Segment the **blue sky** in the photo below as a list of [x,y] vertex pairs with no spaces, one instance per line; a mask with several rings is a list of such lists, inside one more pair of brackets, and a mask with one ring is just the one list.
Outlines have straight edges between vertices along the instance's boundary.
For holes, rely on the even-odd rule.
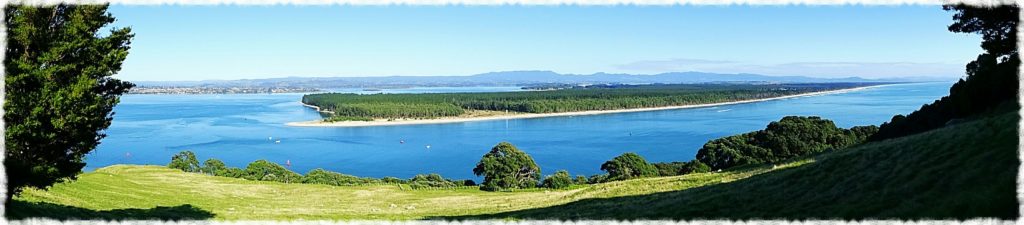
[[981,52],[978,35],[949,33],[946,29],[953,15],[937,6],[429,6],[180,6],[163,5],[143,6],[114,5],[109,10],[117,19],[115,27],[130,26],[136,34],[129,56],[117,78],[135,81],[231,79],[287,77],[426,75],[468,75],[496,71],[523,70],[549,70],[561,73],[588,74],[599,72],[641,74],[681,71],[834,77],[859,76],[869,78],[920,76],[954,78],[962,76],[963,66]]

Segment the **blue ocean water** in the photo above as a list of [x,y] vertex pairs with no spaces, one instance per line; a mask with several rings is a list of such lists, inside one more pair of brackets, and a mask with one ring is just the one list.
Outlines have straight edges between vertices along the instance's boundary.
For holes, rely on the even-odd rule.
[[[360,176],[378,177],[389,176],[408,178],[420,173],[439,173],[445,177],[480,180],[471,171],[482,155],[498,142],[509,141],[532,156],[546,175],[564,169],[573,174],[600,174],[600,164],[624,152],[635,152],[654,162],[691,160],[702,145],[712,139],[762,129],[769,123],[788,115],[819,116],[835,121],[841,127],[877,124],[887,121],[895,114],[906,114],[947,94],[950,82],[889,85],[844,93],[702,108],[594,115],[400,126],[360,127],[289,127],[284,123],[320,119],[317,112],[299,104],[302,94],[155,95],[125,95],[115,110],[114,120],[100,146],[87,156],[87,171],[114,164],[167,164],[172,155],[183,150],[195,151],[200,161],[216,157],[231,166],[244,168],[249,162],[264,159],[284,164],[290,161],[292,170],[302,173],[319,168]],[[383,92],[397,93],[515,91],[516,87],[472,87],[440,88],[435,87],[386,90],[339,89],[334,91],[369,93]]]

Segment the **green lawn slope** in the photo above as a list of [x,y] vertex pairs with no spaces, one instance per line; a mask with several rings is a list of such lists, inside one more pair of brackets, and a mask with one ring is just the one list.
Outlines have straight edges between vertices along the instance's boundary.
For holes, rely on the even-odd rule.
[[83,174],[75,181],[55,185],[48,190],[28,189],[7,204],[6,211],[9,218],[45,217],[58,218],[151,219],[328,219],[448,219],[487,218],[588,219],[793,218],[963,218],[980,217],[1013,218],[1018,217],[1015,180],[1018,166],[1016,124],[1019,119],[1015,112],[964,122],[921,134],[829,152],[779,165],[750,166],[722,172],[640,179],[574,187],[567,190],[536,189],[513,192],[486,192],[473,189],[429,190],[413,190],[399,186],[334,186],[253,181],[183,172],[159,166],[120,165],[107,167]]

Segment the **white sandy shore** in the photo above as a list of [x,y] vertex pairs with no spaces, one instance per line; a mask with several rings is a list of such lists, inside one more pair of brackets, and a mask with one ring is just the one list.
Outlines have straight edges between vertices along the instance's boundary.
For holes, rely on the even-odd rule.
[[[408,125],[427,124],[455,123],[466,122],[494,120],[522,119],[531,118],[590,115],[616,113],[638,112],[649,111],[679,109],[709,107],[767,101],[809,96],[842,93],[867,89],[877,87],[886,86],[888,85],[875,85],[870,86],[815,92],[760,99],[716,103],[689,105],[630,109],[604,110],[554,113],[529,113],[509,115],[478,117],[451,117],[431,119],[408,119],[389,121],[385,120],[365,121],[349,121],[327,122],[319,120],[314,121],[290,122],[285,124],[289,126],[314,127],[348,127],[381,126]],[[314,108],[319,110],[319,107],[303,104],[305,106]]]

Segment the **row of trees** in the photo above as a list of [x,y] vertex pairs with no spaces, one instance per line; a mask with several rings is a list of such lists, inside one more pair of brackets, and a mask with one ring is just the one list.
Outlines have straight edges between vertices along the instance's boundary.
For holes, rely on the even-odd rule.
[[610,87],[606,86],[587,88],[545,91],[484,93],[439,93],[417,94],[377,94],[369,95],[328,93],[304,95],[302,101],[307,104],[315,105],[325,110],[333,112],[332,116],[342,118],[337,120],[360,118],[378,118],[383,119],[406,118],[431,118],[457,116],[472,110],[505,111],[531,113],[548,113],[654,107],[700,104],[766,98],[810,92],[853,87],[866,85],[859,83],[832,83],[828,84],[715,84],[630,85]]
[[[560,189],[569,187],[573,185],[591,184],[648,177],[663,176],[672,176],[698,172],[710,172],[709,168],[699,162],[692,163],[673,163],[653,164],[649,163],[640,155],[630,152],[625,153],[602,164],[600,169],[608,173],[595,175],[588,177],[578,174],[574,179],[566,170],[561,170],[540,180],[541,170],[529,155],[507,142],[501,142],[485,154],[474,169],[474,174],[485,177],[480,190],[493,191],[540,187]],[[671,166],[681,165],[676,168],[661,168],[666,165]],[[671,172],[661,173],[663,169]]]
[[406,184],[413,188],[419,188],[438,187],[443,188],[463,186],[477,186],[473,180],[453,180],[444,178],[438,174],[423,174],[417,175],[407,180],[393,177],[376,178],[360,177],[339,173],[318,168],[310,171],[304,175],[293,172],[278,164],[265,160],[257,160],[247,165],[245,169],[226,166],[222,161],[215,159],[208,159],[201,165],[192,151],[183,151],[171,157],[168,167],[188,172],[201,173],[210,175],[264,181],[271,181],[287,183],[300,183],[321,184],[337,186],[348,186],[378,184]]

